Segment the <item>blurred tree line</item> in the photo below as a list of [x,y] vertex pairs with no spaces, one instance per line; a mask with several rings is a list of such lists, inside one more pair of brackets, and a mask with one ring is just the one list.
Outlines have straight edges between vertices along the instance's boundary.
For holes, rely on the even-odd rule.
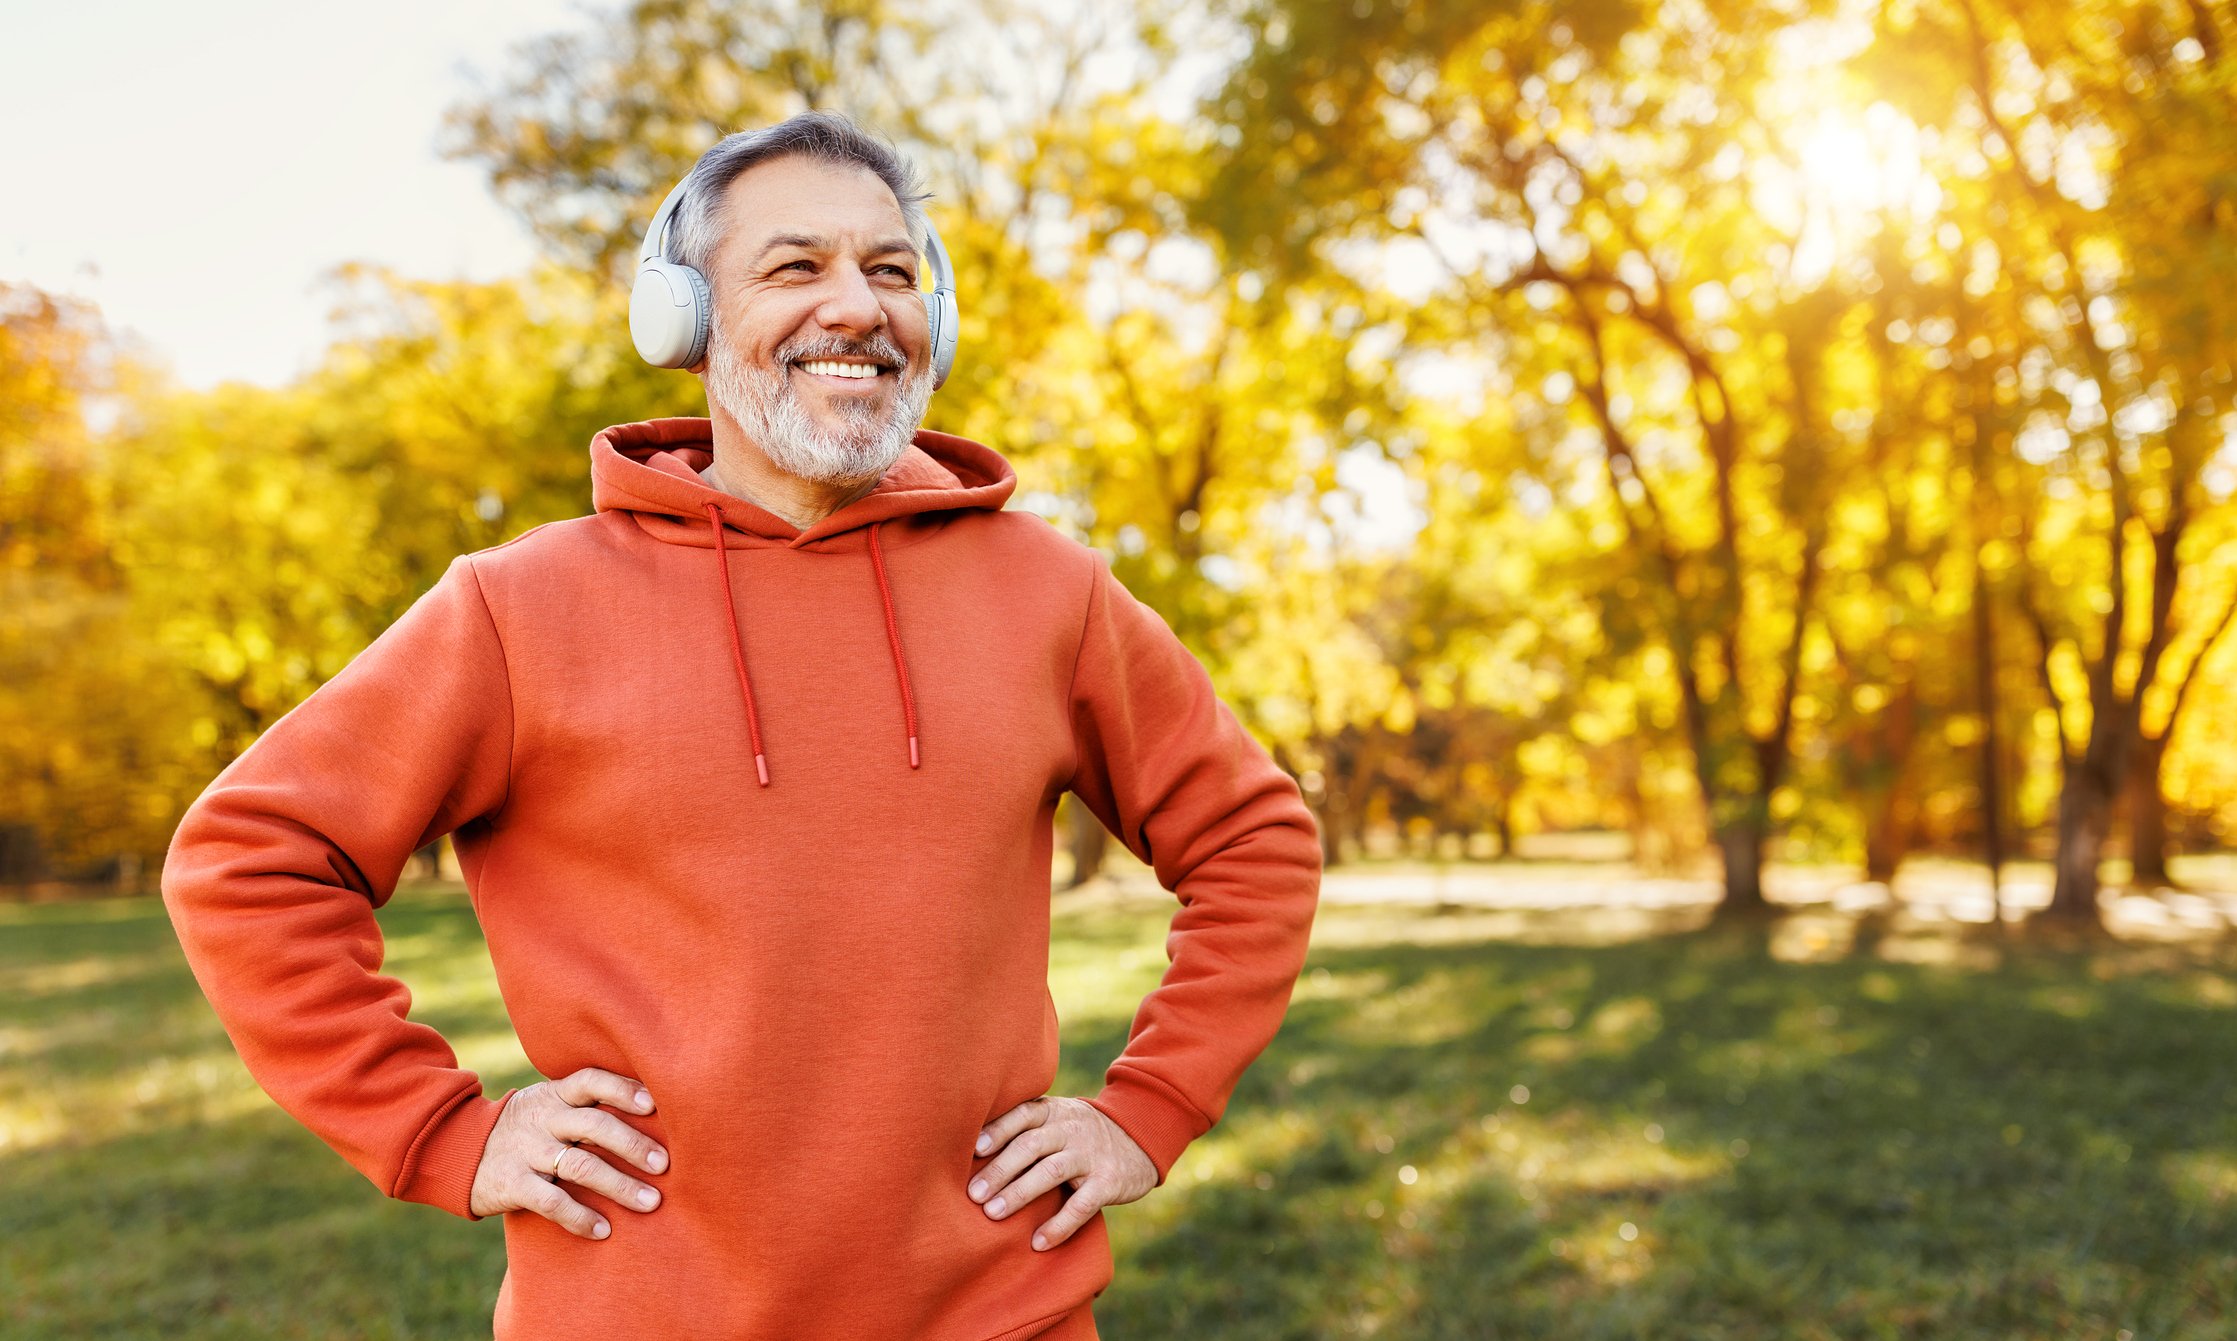
[[2165,883],[2170,850],[2221,845],[2237,812],[2236,319],[2222,299],[2237,271],[2237,15],[2210,1],[1914,4],[1232,0],[1213,5],[638,0],[586,32],[539,39],[451,113],[449,153],[476,164],[547,246],[544,267],[506,283],[431,283],[359,265],[338,271],[335,341],[318,370],[286,388],[173,389],[77,305],[18,285],[0,292],[0,878],[146,879],[179,813],[225,762],[393,620],[454,555],[587,509],[586,440],[607,423],[705,411],[695,380],[642,367],[626,341],[626,282],[642,224],[666,189],[717,136],[813,105],[850,111],[920,162],[961,278],[963,354],[928,423],[989,442],[1019,466],[1022,505],[1111,554],[1121,579],[1165,614],[1314,803],[1332,862],[1383,826],[1424,841],[1598,826],[1626,830],[1645,865],[1716,856],[1732,911],[1761,907],[1766,855],[1853,862],[1880,881],[1922,849],[2055,862],[2054,913],[2094,921],[2101,858],[2128,855],[2138,883]]

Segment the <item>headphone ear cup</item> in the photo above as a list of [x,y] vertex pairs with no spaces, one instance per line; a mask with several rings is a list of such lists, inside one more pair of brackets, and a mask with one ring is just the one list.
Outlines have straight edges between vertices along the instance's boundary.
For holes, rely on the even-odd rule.
[[707,282],[695,268],[656,258],[643,262],[633,288],[630,311],[630,328],[636,349],[648,363],[661,368],[689,368],[706,356],[711,318],[711,301]]
[[946,288],[934,290],[928,305],[931,358],[936,390],[947,381],[954,364],[959,332],[959,312],[954,290]]
[[710,286],[702,273],[693,267],[678,265],[693,292],[694,332],[690,349],[681,367],[691,367],[705,358],[710,344],[712,305]]

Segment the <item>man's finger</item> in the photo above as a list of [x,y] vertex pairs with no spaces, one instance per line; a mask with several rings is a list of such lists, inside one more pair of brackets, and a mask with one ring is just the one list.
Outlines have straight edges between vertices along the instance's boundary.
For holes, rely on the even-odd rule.
[[594,1143],[620,1156],[637,1167],[651,1173],[665,1172],[668,1162],[666,1153],[654,1139],[604,1110],[587,1108],[568,1108],[554,1117],[548,1130],[559,1139]]
[[1044,1123],[1050,1108],[1043,1097],[1013,1107],[983,1129],[977,1145],[977,1153],[986,1154],[998,1149],[1019,1133]]
[[581,1180],[576,1176],[586,1170],[580,1159],[570,1161],[569,1156],[578,1156],[594,1159],[587,1151],[581,1151],[579,1147],[570,1143],[561,1145],[556,1151],[548,1153],[540,1160],[538,1166],[546,1175],[547,1181],[556,1182]]
[[659,1204],[660,1195],[656,1189],[619,1171],[585,1147],[570,1145],[562,1148],[557,1157],[558,1174],[561,1181],[577,1184],[603,1194],[615,1202],[639,1211],[650,1211]]
[[1056,1215],[1047,1221],[1034,1233],[1033,1246],[1041,1251],[1065,1242],[1073,1233],[1103,1208],[1094,1180],[1088,1180],[1070,1196]]
[[[993,1198],[1004,1191],[1007,1185],[1045,1157],[1061,1149],[1061,1136],[1053,1130],[1033,1127],[1007,1143],[998,1155],[976,1174],[966,1189],[969,1195],[983,1205],[990,1204]],[[1012,1196],[1010,1205],[1018,1204],[1017,1198]]]
[[995,1191],[983,1204],[991,1218],[1001,1219],[1023,1207],[1060,1184],[1087,1172],[1086,1161],[1070,1148],[1060,1148],[1034,1162],[1013,1181]]
[[604,1218],[573,1199],[556,1184],[537,1179],[521,1198],[521,1206],[552,1221],[576,1236],[592,1239],[604,1239],[610,1234],[610,1227]]
[[653,1105],[649,1094],[640,1082],[599,1068],[582,1068],[554,1082],[555,1091],[569,1106],[588,1107],[603,1102],[627,1111],[643,1113],[652,1111]]

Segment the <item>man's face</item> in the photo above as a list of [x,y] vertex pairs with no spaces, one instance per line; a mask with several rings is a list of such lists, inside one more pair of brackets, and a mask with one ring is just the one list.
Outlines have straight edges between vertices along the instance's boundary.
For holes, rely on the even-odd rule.
[[868,169],[789,156],[758,164],[735,178],[726,192],[726,232],[707,272],[714,310],[705,379],[711,403],[733,419],[778,468],[802,478],[843,485],[881,476],[908,446],[932,392],[926,307],[916,281],[920,263],[893,192]]

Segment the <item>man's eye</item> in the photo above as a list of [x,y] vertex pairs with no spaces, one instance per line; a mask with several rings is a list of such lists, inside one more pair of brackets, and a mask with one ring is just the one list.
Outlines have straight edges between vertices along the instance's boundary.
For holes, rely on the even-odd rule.
[[780,267],[781,270],[788,270],[798,268],[813,269],[813,263],[804,259],[800,259],[786,264]]

